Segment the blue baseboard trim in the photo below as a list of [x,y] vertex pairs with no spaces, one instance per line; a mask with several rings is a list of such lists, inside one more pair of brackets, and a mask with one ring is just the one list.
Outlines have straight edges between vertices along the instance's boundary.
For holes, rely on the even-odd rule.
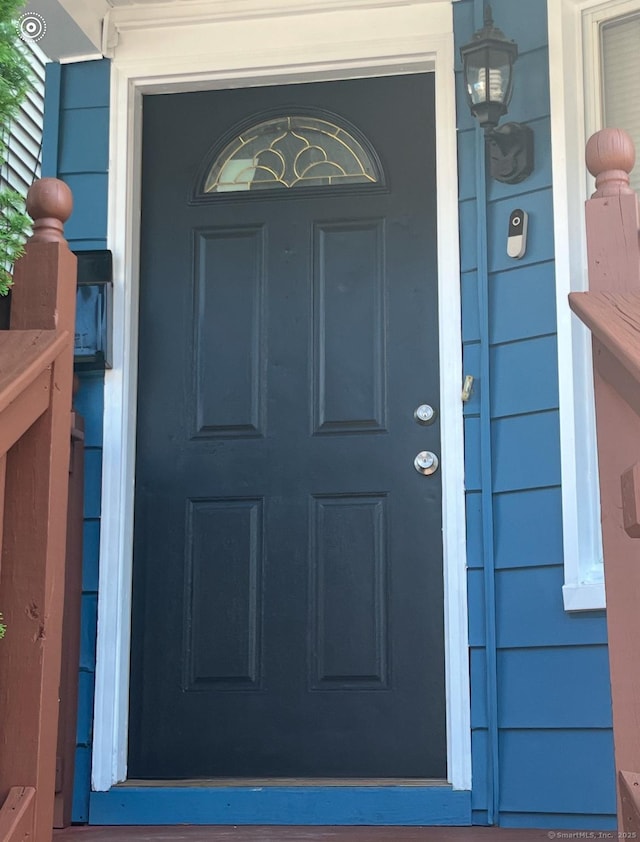
[[90,798],[89,823],[93,825],[171,825],[178,824],[213,825],[330,825],[463,826],[471,824],[471,791],[455,791],[442,786],[327,786],[196,787],[128,786],[115,787],[106,792],[92,792]]

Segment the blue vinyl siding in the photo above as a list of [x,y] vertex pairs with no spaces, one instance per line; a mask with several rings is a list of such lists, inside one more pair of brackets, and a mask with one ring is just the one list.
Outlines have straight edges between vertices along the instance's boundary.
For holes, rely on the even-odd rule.
[[[479,490],[481,487],[481,474],[479,454],[480,454],[478,441],[480,424],[478,416],[467,416],[464,420],[465,452],[465,479],[467,491]],[[476,377],[475,389],[479,389],[480,381]],[[473,371],[473,368],[465,367],[465,371]]]
[[[564,645],[577,646],[607,643],[606,626],[602,612],[587,612],[583,614],[567,614],[563,609],[561,589],[563,581],[563,570],[560,565],[549,566],[513,568],[497,572],[495,585],[499,603],[496,618],[498,647],[548,647]],[[608,686],[608,673],[599,676],[604,684]]]
[[[496,569],[517,568],[552,565],[561,565],[563,560],[562,533],[562,519],[560,489],[556,487],[521,490],[496,495],[494,499],[495,529],[495,541],[494,548]],[[598,628],[604,630],[604,625],[598,620]],[[536,512],[536,517],[532,519],[531,512]],[[520,576],[518,581],[524,581],[524,577]]]
[[519,265],[508,267],[505,271],[493,273],[491,277],[490,294],[490,315],[489,326],[491,342],[497,344],[556,333],[555,273],[553,260],[533,265]]
[[525,413],[556,409],[558,401],[558,386],[556,365],[557,347],[555,334],[493,346],[491,350],[492,379],[491,412],[493,418],[497,418]]
[[600,677],[608,668],[607,646],[572,646],[541,649],[500,649],[498,655],[500,678],[498,703],[501,713],[500,724],[503,729],[610,728],[612,723],[609,707],[609,687]]
[[[502,730],[500,736],[501,762],[501,815],[526,810],[532,813],[536,808],[542,813],[573,814],[574,827],[584,826],[591,828],[590,814],[603,815],[615,805],[615,778],[613,774],[613,751],[609,730],[574,729],[542,729]],[[612,820],[610,827],[616,826]]]
[[486,613],[485,597],[484,572],[482,568],[469,569],[468,576],[469,622],[469,644],[472,649],[472,654],[474,647],[486,647],[486,627],[485,623]]
[[[106,247],[109,96],[110,62],[104,61],[61,65],[53,63],[47,65],[45,97],[45,122],[43,144],[43,175],[60,177],[71,187],[74,197],[74,210],[64,229],[71,248],[77,250]],[[89,815],[89,800],[98,582],[98,563],[100,532],[103,401],[103,375],[99,373],[82,373],[74,404],[85,420],[85,490],[83,544],[83,580],[81,646],[79,669],[79,700],[74,795],[72,817],[74,822],[87,822]]]
[[[506,120],[528,123],[535,135],[535,170],[529,178],[515,186],[486,179],[486,192],[479,167],[484,140],[469,112],[464,95],[460,61],[457,55],[459,195],[460,203],[464,373],[476,376],[474,400],[465,405],[465,436],[469,570],[473,772],[472,816],[476,824],[493,820],[504,826],[607,830],[615,826],[615,795],[606,627],[603,612],[568,616],[562,602],[563,573],[554,262],[546,11],[546,0],[533,0],[524,8],[510,0],[492,1],[495,23],[519,45],[513,99]],[[512,260],[506,254],[507,221],[512,210],[519,207],[529,213],[528,251],[522,260]],[[457,47],[469,40],[482,18],[482,0],[462,0],[453,6]],[[491,394],[483,403],[482,359]],[[491,476],[491,496],[481,487],[485,476]],[[482,534],[490,523],[492,540]],[[486,242],[480,240],[485,225]]]

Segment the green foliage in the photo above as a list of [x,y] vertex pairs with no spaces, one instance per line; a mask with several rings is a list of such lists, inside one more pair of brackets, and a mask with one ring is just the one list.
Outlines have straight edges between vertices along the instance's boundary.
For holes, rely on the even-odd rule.
[[[31,83],[31,70],[24,45],[20,37],[15,23],[24,4],[24,0],[0,0],[0,167],[6,162],[7,144],[12,122],[16,117]],[[24,211],[24,199],[14,190],[3,188],[0,192],[0,295],[6,295],[11,284],[11,270],[16,259],[22,254],[29,229],[30,220]]]
[[15,262],[24,252],[24,243],[30,227],[30,219],[24,211],[24,199],[16,191],[6,188],[0,191],[0,295],[6,295],[12,283],[12,278],[10,270]]
[[0,615],[0,639],[1,639],[5,636],[6,630],[6,626],[2,621],[3,618],[1,612]]

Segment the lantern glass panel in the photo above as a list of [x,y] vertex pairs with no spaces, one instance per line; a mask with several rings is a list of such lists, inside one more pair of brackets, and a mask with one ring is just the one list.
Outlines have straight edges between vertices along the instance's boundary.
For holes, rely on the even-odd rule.
[[507,106],[510,102],[512,90],[512,62],[509,54],[501,50],[493,50],[492,53],[490,77],[490,101],[495,102],[499,102]]
[[511,63],[506,52],[494,49],[486,49],[467,56],[466,76],[468,96],[473,105],[489,102],[508,104],[511,92]]

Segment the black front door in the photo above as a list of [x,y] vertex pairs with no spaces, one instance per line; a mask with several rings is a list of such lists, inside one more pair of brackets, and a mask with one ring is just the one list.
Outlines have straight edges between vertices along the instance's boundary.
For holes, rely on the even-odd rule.
[[129,778],[173,779],[221,776],[282,777],[446,777],[440,473],[424,476],[413,467],[418,451],[439,451],[439,423],[424,425],[413,417],[419,404],[437,405],[439,391],[436,241],[434,77],[421,75],[156,96],[144,99],[143,186]]

